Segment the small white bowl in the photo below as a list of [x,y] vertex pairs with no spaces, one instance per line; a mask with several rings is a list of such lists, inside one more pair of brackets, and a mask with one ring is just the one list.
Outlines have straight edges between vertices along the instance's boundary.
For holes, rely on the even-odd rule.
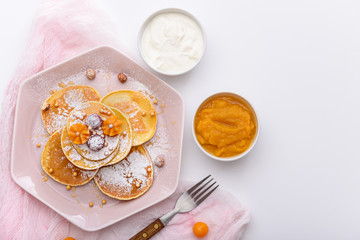
[[[142,58],[147,65],[154,71],[161,74],[169,76],[176,76],[181,75],[190,71],[196,66],[197,66],[203,57],[206,47],[206,36],[204,31],[203,28],[200,23],[193,15],[186,11],[182,9],[174,8],[166,8],[168,9],[163,9],[156,12],[149,16],[143,24],[139,32],[137,41],[138,49]],[[193,66],[184,70],[180,72],[168,72],[162,71],[153,67],[147,60],[144,54],[142,46],[142,42],[143,34],[149,23],[157,16],[165,13],[175,13],[182,14],[188,17],[194,21],[197,24],[201,31],[203,39],[203,48],[201,54],[199,58]]]
[[[243,97],[237,94],[229,92],[220,92],[210,96],[203,101],[202,102],[194,113],[192,125],[192,132],[196,143],[201,150],[208,156],[216,160],[223,161],[231,161],[239,159],[243,157],[251,151],[256,143],[258,139],[260,131],[260,124],[258,119],[258,115],[252,105]],[[241,100],[246,103],[253,113],[255,118],[256,130],[253,141],[247,150],[235,156],[229,157],[218,157],[213,155],[205,150],[200,143],[199,143],[195,133],[195,118],[196,114],[203,105],[211,98],[218,96],[222,96],[223,95],[232,96]]]

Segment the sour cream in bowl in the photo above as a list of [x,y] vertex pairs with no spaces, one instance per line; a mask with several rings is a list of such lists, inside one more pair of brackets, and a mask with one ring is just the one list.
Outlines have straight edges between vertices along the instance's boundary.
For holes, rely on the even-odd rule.
[[182,74],[187,72],[194,68],[199,62],[203,56],[206,45],[206,38],[202,28],[198,20],[189,13],[180,9],[171,8],[169,9],[164,9],[154,13],[144,23],[140,31],[138,39],[138,47],[141,55],[147,65],[155,71],[162,74],[174,76]]

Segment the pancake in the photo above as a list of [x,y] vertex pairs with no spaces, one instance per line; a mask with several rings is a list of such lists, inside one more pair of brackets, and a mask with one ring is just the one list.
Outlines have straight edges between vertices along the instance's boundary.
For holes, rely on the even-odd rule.
[[[61,145],[61,136],[62,128],[50,136],[44,148],[41,158],[41,162],[43,170],[52,178],[56,181],[63,184],[73,186],[77,186],[85,184],[91,180],[94,177],[98,170],[84,170],[77,167],[70,162],[67,158],[63,152]],[[73,175],[76,173],[76,176]]]
[[119,149],[116,155],[113,160],[106,164],[109,165],[115,164],[117,163],[124,159],[129,153],[131,149],[132,145],[132,131],[131,126],[129,121],[122,112],[114,108],[110,108],[116,115],[121,122],[122,120],[122,132],[120,136],[119,143]]
[[67,134],[67,131],[62,131],[61,139],[61,143],[62,149],[65,155],[71,163],[78,167],[82,169],[90,170],[97,169],[101,167],[106,165],[108,163],[116,156],[118,149],[111,154],[106,158],[102,160],[98,161],[94,161],[88,160],[84,158],[77,152]]
[[105,194],[113,198],[121,200],[129,200],[137,198],[145,193],[150,187],[153,181],[153,168],[151,160],[147,152],[144,147],[141,145],[132,148],[129,154],[125,159],[114,165],[102,167],[95,176],[94,179],[99,189]]
[[[95,151],[90,149],[87,143],[81,144],[72,144],[76,150],[82,157],[88,159],[86,160],[98,161],[106,159],[110,154],[114,152],[117,147],[119,143],[120,135],[112,136],[105,135],[101,127],[91,130],[92,134],[97,134],[103,136],[105,141],[108,144],[97,151]],[[114,112],[110,108],[103,104],[99,102],[87,102],[78,106],[70,113],[66,127],[69,132],[70,126],[79,123],[86,125],[86,121],[87,117],[91,114],[95,114],[99,115],[102,119],[107,119],[113,116],[116,116]],[[103,113],[104,111],[108,114]]]
[[47,132],[51,135],[56,131],[65,126],[70,112],[77,106],[85,102],[90,101],[99,101],[101,97],[97,90],[89,86],[84,86],[79,85],[75,86],[70,86],[62,89],[56,92],[49,97],[43,104],[41,108],[42,119],[45,128]]
[[155,133],[156,129],[156,125],[157,119],[155,110],[149,99],[145,95],[140,92],[133,91],[129,90],[119,90],[110,93],[103,97],[101,101],[103,103],[110,107],[117,108],[127,116],[131,124],[133,132],[133,146],[137,146],[142,144],[152,138]]

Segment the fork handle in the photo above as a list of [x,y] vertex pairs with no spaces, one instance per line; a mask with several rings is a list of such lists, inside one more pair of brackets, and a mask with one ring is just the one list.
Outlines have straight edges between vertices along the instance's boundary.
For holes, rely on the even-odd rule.
[[157,219],[142,230],[130,239],[131,240],[145,240],[149,239],[165,227],[164,225],[159,218]]

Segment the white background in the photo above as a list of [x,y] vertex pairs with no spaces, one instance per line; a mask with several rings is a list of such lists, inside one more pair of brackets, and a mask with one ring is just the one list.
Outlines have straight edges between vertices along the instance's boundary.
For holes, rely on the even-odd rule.
[[[160,77],[180,92],[185,100],[185,121],[183,153],[181,172],[181,179],[197,180],[210,173],[214,175],[223,189],[228,190],[250,209],[252,218],[243,238],[247,240],[278,239],[360,239],[360,186],[360,93],[360,2],[347,0],[280,0],[230,1],[188,0],[176,1],[172,0],[132,1],[106,0],[101,3],[118,22],[119,39],[141,65],[146,66],[140,59],[136,44],[138,31],[143,21],[156,10],[169,7],[178,7],[189,11],[199,19],[207,34],[207,49],[202,62],[190,73],[177,77]],[[226,163],[213,160],[203,154],[195,144],[191,131],[192,117],[198,105],[209,95],[221,91],[233,91],[248,98],[258,112],[261,123],[261,134],[257,144],[250,154],[240,160]],[[40,3],[39,0],[4,1],[0,9],[0,66],[1,71],[0,88],[2,97],[27,41],[32,20]]]

